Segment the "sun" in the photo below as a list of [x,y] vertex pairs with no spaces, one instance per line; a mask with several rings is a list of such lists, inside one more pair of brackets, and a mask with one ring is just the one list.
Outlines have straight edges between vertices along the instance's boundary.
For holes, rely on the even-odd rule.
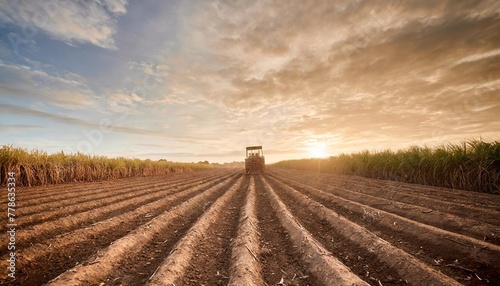
[[311,157],[316,158],[322,158],[327,157],[325,144],[321,143],[316,143],[309,148],[309,153]]

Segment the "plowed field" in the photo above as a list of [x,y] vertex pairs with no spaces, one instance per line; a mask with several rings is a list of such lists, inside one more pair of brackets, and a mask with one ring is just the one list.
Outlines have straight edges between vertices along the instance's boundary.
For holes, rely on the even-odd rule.
[[[1,270],[0,285],[293,285],[500,285],[500,196],[363,178],[271,169],[264,175],[244,175],[241,170],[217,170],[159,176],[17,189],[16,222],[16,280],[8,277],[7,233],[3,231],[0,238]],[[7,206],[6,190],[0,194],[0,205]],[[7,225],[5,211],[0,219],[3,228]]]

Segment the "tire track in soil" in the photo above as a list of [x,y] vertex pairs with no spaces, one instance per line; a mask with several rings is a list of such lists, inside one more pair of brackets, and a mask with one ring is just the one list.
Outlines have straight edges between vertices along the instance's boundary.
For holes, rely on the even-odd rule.
[[291,242],[287,232],[281,224],[275,212],[275,208],[271,201],[267,192],[261,180],[256,179],[256,205],[258,222],[258,227],[261,233],[260,242],[260,255],[264,282],[268,285],[276,285],[281,282],[284,285],[294,286],[309,285],[321,285],[321,283],[307,271],[307,267],[303,265],[295,248]]
[[206,236],[196,245],[190,265],[187,270],[180,285],[212,285],[227,286],[230,275],[229,271],[231,258],[231,244],[236,236],[238,228],[238,215],[242,207],[249,184],[248,178],[246,175],[244,182],[237,191],[236,195],[230,200],[218,217],[214,219],[213,223],[207,231]]

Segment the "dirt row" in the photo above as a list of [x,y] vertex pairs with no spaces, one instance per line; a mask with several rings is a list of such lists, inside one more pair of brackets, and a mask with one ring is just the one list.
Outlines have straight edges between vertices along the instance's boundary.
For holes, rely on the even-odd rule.
[[[395,199],[386,204],[378,204],[379,197],[356,191],[357,182],[350,187],[347,180],[342,188],[332,187],[338,185],[333,178],[313,181],[305,176],[317,176],[317,174],[307,173],[300,176],[291,176],[289,172],[275,172],[267,175],[270,184],[279,190],[289,207],[297,210],[296,217],[300,220],[310,217],[312,222],[323,222],[324,226],[311,224],[313,233],[321,234],[321,229],[327,229],[323,243],[336,240],[334,233],[340,234],[339,241],[341,246],[338,250],[343,252],[347,249],[355,249],[356,245],[362,247],[355,255],[382,252],[382,254],[390,252],[387,247],[380,246],[381,251],[377,250],[376,238],[381,239],[390,244],[392,248],[398,249],[423,263],[422,267],[427,267],[450,277],[462,284],[471,285],[495,285],[500,283],[497,273],[500,273],[500,248],[494,236],[499,231],[498,227],[499,213],[490,218],[488,210],[474,214],[476,218],[489,217],[493,224],[478,219],[468,227],[487,232],[492,238],[477,236],[475,232],[467,228],[452,227],[439,221],[445,219],[449,225],[463,226],[466,219],[452,216],[438,206],[432,205],[426,206],[426,211],[412,212],[410,207],[405,212],[396,207],[389,210],[387,206],[401,204]],[[389,278],[379,277],[375,279],[384,285],[394,283],[395,275],[391,274]],[[348,221],[360,231],[349,230],[345,225],[334,219],[337,216]],[[393,255],[386,259],[392,263],[397,263],[392,272],[396,274],[398,269],[404,269]],[[487,199],[496,204],[500,197],[492,195]],[[348,254],[343,262],[353,268],[347,258],[353,256]],[[407,273],[418,273],[413,271],[407,271],[403,281],[410,281]],[[375,268],[379,274],[383,266],[378,266]],[[384,194],[384,188],[380,188],[379,192]],[[444,202],[447,194],[440,199]],[[413,285],[423,285],[414,281]],[[450,281],[443,285],[452,285]],[[363,235],[362,230],[370,235]],[[304,222],[306,228],[310,223]],[[407,188],[414,186],[405,184]],[[415,209],[415,205],[407,204]],[[367,274],[375,272],[367,270]],[[309,184],[302,184],[305,180]],[[445,226],[444,230],[438,226]],[[381,257],[377,261],[384,261]],[[413,261],[409,257],[406,261]]]
[[[2,254],[0,285],[306,285],[500,285],[500,249],[498,236],[500,196],[473,196],[454,190],[349,177],[327,176],[322,174],[271,169],[265,175],[245,175],[239,170],[215,170],[175,175],[125,179],[63,186],[21,189],[20,194],[17,240],[16,280],[7,277],[7,254]],[[0,237],[1,248],[6,248],[7,237],[4,231]],[[456,208],[467,209],[471,213],[459,213]]]
[[[169,176],[156,176],[140,181],[135,178],[131,178],[116,180],[114,184],[109,181],[87,184],[67,184],[66,189],[61,189],[61,185],[47,186],[37,189],[18,189],[16,196],[16,200],[19,207],[19,217],[24,221],[18,221],[18,224],[22,223],[31,219],[30,215],[40,218],[40,213],[45,217],[51,215],[46,212],[51,211],[58,213],[64,212],[69,215],[68,211],[77,212],[93,208],[100,203],[100,200],[111,198],[119,199],[125,197],[131,197],[135,194],[141,194],[146,195],[141,191],[145,190],[151,193],[156,192],[158,189],[166,187],[179,187],[184,183],[194,183],[191,176],[183,173]],[[197,178],[199,183],[218,175],[201,171]],[[0,196],[1,204],[7,204],[5,193]],[[6,221],[6,217],[1,217],[0,222]]]
[[[192,198],[203,194],[215,186],[221,193],[223,185],[235,180],[236,172],[215,173],[216,177],[201,182],[199,176],[191,176],[192,183],[180,188],[166,186],[158,191],[162,196],[151,199],[149,194],[117,203],[97,205],[94,209],[69,216],[64,212],[46,222],[25,228],[18,226],[16,237],[16,245],[18,256],[16,265],[19,283],[26,285],[37,285],[40,281],[46,282],[72,267],[83,262],[84,258],[94,254],[135,229],[148,226],[149,221],[179,205],[184,205]],[[2,274],[6,272],[6,264],[7,254],[1,256],[0,264],[2,269]],[[106,189],[95,188],[94,193],[106,192]],[[205,196],[202,201],[204,205],[209,202]],[[2,244],[7,242],[6,236],[2,236]],[[87,183],[88,188],[94,188]],[[148,189],[141,192],[147,193]],[[22,204],[18,208],[22,208]]]
[[[148,189],[135,189],[134,194],[126,196],[121,193],[114,194],[107,198],[93,201],[89,207],[84,204],[72,204],[61,208],[53,209],[51,208],[41,212],[26,216],[22,216],[23,211],[15,223],[23,230],[18,234],[16,240],[16,246],[23,246],[32,242],[31,239],[40,239],[65,233],[94,224],[98,224],[102,221],[120,215],[124,214],[144,205],[159,205],[154,210],[161,206],[158,202],[162,197],[170,196],[170,199],[178,197],[182,200],[193,193],[202,191],[207,186],[226,177],[217,177],[217,180],[206,180],[206,183],[200,185],[200,181],[197,180],[193,182],[179,185],[163,185],[153,188],[154,192]],[[23,210],[22,204],[17,208]]]

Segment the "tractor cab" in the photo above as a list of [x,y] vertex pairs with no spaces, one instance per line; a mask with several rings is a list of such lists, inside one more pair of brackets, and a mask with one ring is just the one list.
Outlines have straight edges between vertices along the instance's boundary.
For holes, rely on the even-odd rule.
[[263,153],[262,146],[251,146],[246,148],[245,169],[247,174],[253,174],[264,173],[265,163],[264,155]]

